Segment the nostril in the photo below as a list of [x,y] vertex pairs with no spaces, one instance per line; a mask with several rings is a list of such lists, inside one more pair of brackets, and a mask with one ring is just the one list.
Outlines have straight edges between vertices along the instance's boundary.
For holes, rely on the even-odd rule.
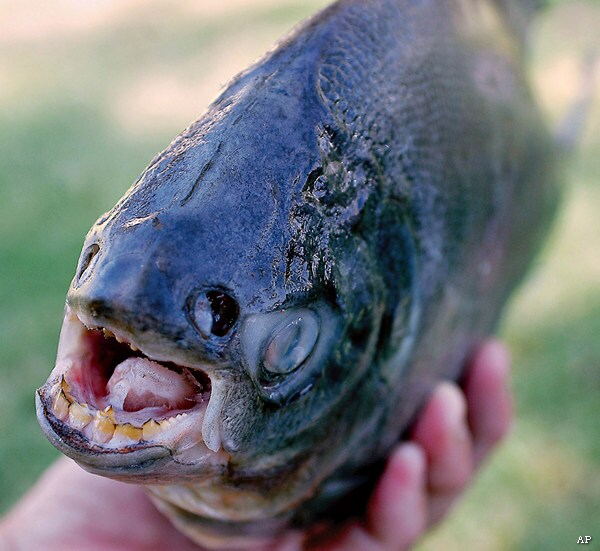
[[203,336],[208,337],[212,334],[218,337],[222,337],[227,335],[237,320],[239,313],[239,307],[236,301],[229,295],[219,290],[213,290],[200,293],[196,298],[191,312],[195,325]]
[[106,306],[102,301],[98,300],[92,300],[87,304],[87,308],[91,316],[96,319],[106,314],[106,310],[107,310]]
[[76,280],[78,284],[81,283],[82,279],[88,270],[93,260],[101,248],[99,246],[96,242],[88,247],[82,255],[80,261],[79,267],[77,273]]

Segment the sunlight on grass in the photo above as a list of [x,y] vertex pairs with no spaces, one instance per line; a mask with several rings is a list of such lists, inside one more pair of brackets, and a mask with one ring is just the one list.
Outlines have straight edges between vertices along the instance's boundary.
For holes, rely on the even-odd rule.
[[[560,440],[548,430],[525,421],[519,421],[511,438],[487,466],[481,477],[451,514],[450,520],[422,542],[418,549],[425,551],[443,549],[448,551],[476,548],[488,550],[523,549],[566,549],[571,542],[572,535],[584,528],[571,523],[575,521],[569,514],[561,519],[555,519],[557,511],[575,511],[574,502],[590,507],[600,494],[600,478],[589,477],[596,467],[571,449],[567,441]],[[538,545],[539,539],[532,539],[532,532],[536,531],[538,522],[543,524],[549,546]],[[591,522],[595,513],[590,509],[586,515]]]
[[544,324],[555,312],[576,310],[590,307],[590,300],[600,301],[600,254],[598,254],[598,241],[600,234],[600,218],[597,214],[600,203],[600,187],[589,187],[579,186],[566,192],[565,200],[545,252],[536,264],[537,268],[526,282],[511,310],[510,326],[512,319],[518,326]]

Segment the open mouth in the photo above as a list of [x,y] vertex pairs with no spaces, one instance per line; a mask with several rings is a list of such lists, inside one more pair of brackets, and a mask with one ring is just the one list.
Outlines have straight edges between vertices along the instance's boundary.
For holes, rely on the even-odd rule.
[[196,368],[192,369],[169,362],[158,362],[147,356],[137,346],[105,327],[88,328],[67,308],[59,344],[56,365],[46,384],[37,392],[44,406],[44,416],[53,416],[52,429],[67,446],[72,441],[95,452],[126,452],[159,445],[178,455],[191,448],[202,448],[200,456],[220,451],[212,438],[207,446],[201,429],[211,394],[211,381],[207,374]]

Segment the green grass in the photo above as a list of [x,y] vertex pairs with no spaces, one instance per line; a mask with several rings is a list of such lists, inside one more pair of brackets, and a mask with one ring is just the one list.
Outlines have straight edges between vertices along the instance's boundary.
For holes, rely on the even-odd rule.
[[[199,114],[224,81],[263,52],[282,33],[326,1],[244,4],[231,14],[188,11],[158,0],[149,9],[129,8],[94,21],[82,30],[56,27],[63,15],[48,18],[46,31],[0,34],[0,81],[7,83],[0,91],[0,445],[0,513],[9,508],[58,454],[41,434],[34,416],[33,392],[45,379],[53,365],[64,299],[86,231],[102,212],[109,209],[154,155]],[[571,549],[579,535],[595,534],[600,506],[600,193],[600,102],[597,98],[580,151],[565,169],[568,191],[551,240],[537,262],[537,269],[516,297],[504,321],[502,333],[514,351],[514,380],[518,417],[513,435],[496,455],[447,522],[422,542],[421,550],[480,548],[488,550]],[[553,2],[553,8],[537,22],[532,54],[533,70],[550,120],[559,120],[576,88],[563,82],[584,51],[599,44],[600,2]]]

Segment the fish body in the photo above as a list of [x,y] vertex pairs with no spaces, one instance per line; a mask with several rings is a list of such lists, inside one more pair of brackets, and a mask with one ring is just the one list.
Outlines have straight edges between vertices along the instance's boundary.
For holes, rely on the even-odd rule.
[[368,491],[385,456],[406,430],[435,382],[458,378],[471,349],[493,331],[510,293],[523,276],[546,232],[557,201],[554,145],[531,96],[524,73],[521,3],[497,0],[340,0],[296,29],[260,61],[235,78],[207,112],[160,153],[121,200],[89,232],[68,296],[56,367],[37,395],[38,418],[52,443],[93,473],[145,484],[156,504],[196,541],[217,545],[349,513],[346,496]]

